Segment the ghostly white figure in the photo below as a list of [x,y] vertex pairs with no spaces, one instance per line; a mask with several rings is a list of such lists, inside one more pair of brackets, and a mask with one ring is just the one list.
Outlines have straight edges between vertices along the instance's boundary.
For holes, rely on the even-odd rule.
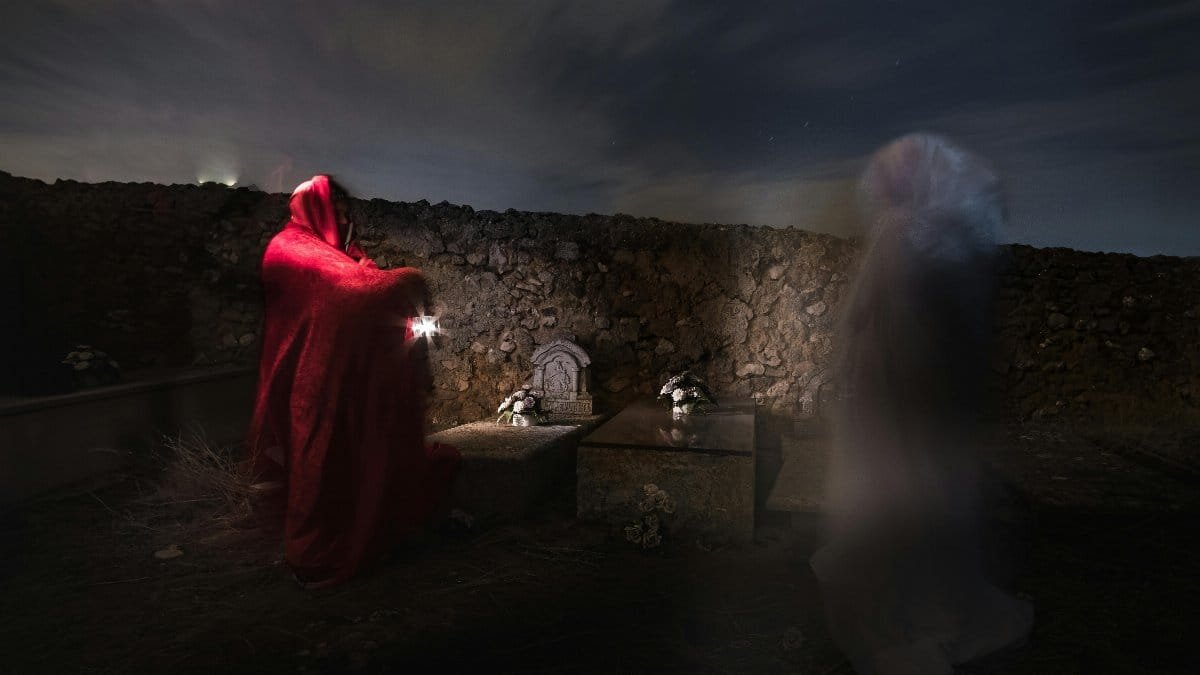
[[859,674],[951,674],[953,666],[1024,641],[1032,624],[1032,607],[990,585],[983,577],[976,543],[975,510],[979,431],[985,404],[997,232],[1006,219],[999,177],[985,161],[936,136],[915,133],[894,141],[877,152],[866,169],[860,187],[868,230],[865,252],[852,289],[843,306],[838,334],[840,381],[844,395],[835,413],[834,449],[827,486],[829,543],[810,560],[822,588],[831,634]]

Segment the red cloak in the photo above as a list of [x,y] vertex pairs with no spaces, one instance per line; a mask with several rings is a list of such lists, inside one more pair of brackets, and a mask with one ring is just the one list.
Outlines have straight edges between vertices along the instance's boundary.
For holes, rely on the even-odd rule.
[[250,459],[258,480],[281,479],[286,483],[285,558],[300,579],[315,587],[342,583],[423,524],[448,493],[461,456],[446,446],[424,447],[424,398],[430,384],[424,339],[413,339],[409,318],[417,315],[429,298],[422,274],[414,268],[380,269],[357,246],[343,246],[327,176],[318,176],[298,186],[290,201],[291,221],[268,243],[262,263],[265,322],[257,398],[249,436]]

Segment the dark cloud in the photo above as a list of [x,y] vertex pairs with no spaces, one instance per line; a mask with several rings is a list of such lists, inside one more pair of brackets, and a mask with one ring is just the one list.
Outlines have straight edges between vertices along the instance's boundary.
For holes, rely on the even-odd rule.
[[866,155],[891,137],[914,130],[943,131],[996,161],[1012,193],[1013,239],[1043,245],[1200,255],[1194,215],[1200,200],[1191,184],[1200,174],[1200,65],[1192,37],[1200,32],[1200,3],[1088,2],[784,2],[730,3],[707,0],[580,2],[311,2],[208,0],[62,0],[26,4],[0,26],[0,141],[3,170],[44,178],[186,181],[228,178],[284,191],[315,171],[335,171],[365,195],[402,199],[448,199],[482,208],[622,212],[693,221],[746,222],[852,233],[852,181]]

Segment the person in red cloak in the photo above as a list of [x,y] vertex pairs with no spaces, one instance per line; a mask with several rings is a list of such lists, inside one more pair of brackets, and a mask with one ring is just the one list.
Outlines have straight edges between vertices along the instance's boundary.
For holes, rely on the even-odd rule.
[[248,439],[252,472],[257,481],[281,481],[287,488],[284,521],[285,559],[302,585],[313,589],[347,581],[425,523],[446,498],[460,461],[459,452],[447,446],[424,446],[425,397],[431,385],[425,339],[413,336],[411,319],[429,310],[429,295],[422,273],[415,268],[381,269],[354,243],[346,192],[327,176],[319,175],[297,187],[290,200],[291,221],[268,243],[262,262],[265,325],[256,403]]

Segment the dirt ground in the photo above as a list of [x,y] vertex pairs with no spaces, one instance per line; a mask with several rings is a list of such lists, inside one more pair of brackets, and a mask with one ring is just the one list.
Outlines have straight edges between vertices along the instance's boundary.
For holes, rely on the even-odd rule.
[[[816,586],[806,561],[818,541],[815,520],[763,513],[754,546],[708,550],[680,536],[651,551],[636,550],[612,532],[575,522],[569,485],[528,521],[485,528],[434,532],[398,551],[382,568],[339,589],[301,591],[282,565],[278,535],[223,517],[221,500],[164,499],[147,475],[134,471],[108,485],[10,510],[0,523],[0,673],[424,672],[686,673],[851,673],[824,628]],[[1032,596],[1038,615],[1030,645],[1018,654],[967,669],[963,673],[1196,673],[1200,668],[1193,636],[1200,597],[1196,431],[1163,429],[1098,432],[1051,426],[1013,426],[990,445],[986,519],[990,564],[1000,585]],[[178,549],[182,554],[162,560],[154,553]]]

